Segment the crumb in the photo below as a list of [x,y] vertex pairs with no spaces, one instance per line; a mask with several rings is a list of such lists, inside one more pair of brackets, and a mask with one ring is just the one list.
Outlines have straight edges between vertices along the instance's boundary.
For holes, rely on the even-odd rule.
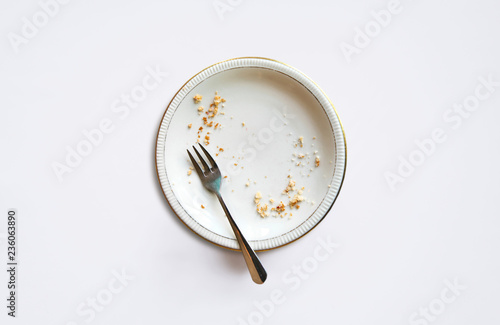
[[259,192],[256,192],[255,196],[254,201],[256,204],[259,204],[260,200],[262,197],[262,196],[261,192],[257,191]]
[[222,152],[225,150],[223,148],[219,148],[219,151]]
[[290,179],[288,185],[284,191],[283,193],[285,194],[290,192],[294,190],[295,190],[295,184],[296,184],[294,180]]
[[315,140],[316,138],[316,136],[315,136],[311,139]]
[[294,208],[298,209],[301,207],[296,203],[302,202],[304,199],[304,197],[298,194],[295,194],[293,198],[289,201],[289,206],[292,207],[296,207]]
[[274,203],[276,201],[272,198],[269,199],[270,203]]
[[198,94],[196,94],[193,98],[195,103],[199,103],[202,99],[202,96]]
[[263,204],[263,205],[258,204],[257,207],[257,211],[262,218],[268,217],[269,216],[269,212],[267,212],[268,208],[268,206],[267,204]]
[[246,123],[242,122],[242,126],[245,126],[245,124]]
[[187,173],[188,177],[189,176],[192,174],[192,170],[188,170]]
[[192,124],[188,124],[188,128],[191,128],[192,126]]
[[205,206],[203,205],[200,206],[202,207],[200,208],[205,209]]
[[280,212],[284,212],[285,210],[285,205],[281,200],[280,203],[276,208],[276,211]]
[[227,175],[222,178],[226,179],[228,176]]
[[201,106],[199,108],[198,106],[198,111],[201,112],[205,109],[203,108],[205,107]]
[[[248,186],[250,185],[248,181],[245,185],[247,186],[245,187],[250,187]],[[235,165],[236,165],[236,164],[235,163]]]
[[304,139],[302,135],[301,137],[300,135],[299,140],[300,147],[303,147],[303,141]]
[[319,156],[316,156],[315,161],[315,166],[318,167],[320,166],[320,160]]
[[298,158],[302,159],[306,156],[304,154],[300,154],[299,153]]

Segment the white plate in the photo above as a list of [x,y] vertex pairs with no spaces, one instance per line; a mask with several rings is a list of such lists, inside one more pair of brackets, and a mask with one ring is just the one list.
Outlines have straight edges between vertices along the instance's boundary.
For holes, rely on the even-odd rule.
[[[225,178],[222,183],[221,193],[241,231],[255,250],[266,250],[282,246],[299,238],[316,226],[326,215],[332,206],[338,194],[344,178],[346,159],[346,147],[343,129],[333,106],[327,97],[316,84],[299,71],[283,63],[263,58],[238,58],[218,63],[205,69],[192,78],[179,90],[170,103],[161,122],[157,138],[156,155],[157,171],[164,194],[176,215],[197,234],[215,244],[232,249],[238,249],[238,244],[216,197],[204,189],[195,171],[188,177],[188,170],[191,165],[186,150],[197,142],[199,126],[205,127],[200,134],[202,141],[208,130],[210,139],[206,149],[213,154]],[[304,187],[299,209],[288,207],[281,217],[271,216],[263,218],[257,213],[254,198],[257,191],[262,193],[261,204],[267,203],[270,209],[282,201],[287,204],[290,198],[282,193],[289,183],[288,174],[295,181],[297,190]],[[207,127],[197,109],[201,104],[206,110],[212,101],[216,92],[227,101],[212,120],[221,126],[216,129]],[[197,94],[203,95],[202,103],[196,104],[192,98]],[[314,166],[317,155],[320,161],[319,167]],[[299,145],[299,137],[303,137],[303,146]],[[276,200],[271,205],[270,198]]]

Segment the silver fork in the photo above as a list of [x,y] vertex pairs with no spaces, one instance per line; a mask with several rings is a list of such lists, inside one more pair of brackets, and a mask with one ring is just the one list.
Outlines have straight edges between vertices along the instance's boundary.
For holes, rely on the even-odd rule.
[[259,259],[242,234],[231,215],[220,194],[221,178],[220,170],[215,161],[204,147],[200,144],[199,144],[201,148],[211,165],[211,167],[209,167],[194,145],[193,148],[203,167],[202,169],[188,150],[187,151],[195,169],[201,180],[205,188],[216,195],[226,215],[235,235],[250,273],[253,281],[258,284],[264,283],[267,277],[267,274]]

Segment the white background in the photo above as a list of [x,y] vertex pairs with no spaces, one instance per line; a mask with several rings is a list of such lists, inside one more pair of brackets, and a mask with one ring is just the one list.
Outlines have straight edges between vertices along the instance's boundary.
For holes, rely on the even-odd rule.
[[[0,242],[2,265],[6,263],[6,210],[16,207],[19,217],[18,318],[6,317],[7,273],[2,271],[0,287],[2,324],[277,324],[499,324],[500,293],[499,149],[500,86],[458,125],[445,120],[442,115],[474,94],[480,78],[500,80],[500,6],[497,1],[452,1],[402,0],[390,23],[372,36],[369,44],[347,58],[340,49],[343,42],[353,45],[357,27],[362,29],[374,19],[370,12],[388,8],[388,1],[279,1],[76,1],[60,5],[57,13],[19,46],[12,45],[13,34],[23,37],[24,16],[29,21],[42,10],[38,1],[3,1],[0,5],[0,85],[2,101],[0,121]],[[259,255],[270,276],[263,286],[252,284],[240,254],[215,247],[196,236],[172,214],[158,184],[154,162],[154,147],[158,124],[171,97],[186,80],[212,63],[239,56],[261,56],[280,60],[301,70],[318,83],[336,106],[347,136],[348,166],[345,181],[337,202],[325,220],[309,234],[291,245]],[[61,183],[51,167],[54,162],[64,163],[68,145],[73,148],[84,138],[82,131],[96,128],[105,117],[112,120],[114,128],[73,171],[64,175]],[[147,67],[158,67],[169,75],[123,120],[110,109],[113,102],[142,82]],[[419,166],[391,188],[384,175],[398,172],[400,158],[420,157],[415,142],[428,138],[437,127],[443,130],[447,140],[436,145]],[[320,241],[329,239],[339,245],[325,260],[314,264],[314,252]],[[93,318],[76,312],[95,297],[110,300]],[[133,277],[111,297],[105,292],[116,271]],[[284,302],[272,307],[268,301],[273,292],[282,292]],[[460,282],[459,296],[446,289],[445,280]],[[308,271],[301,280],[290,272],[305,262]],[[431,306],[427,320],[419,314]],[[295,278],[290,284],[282,277]]]

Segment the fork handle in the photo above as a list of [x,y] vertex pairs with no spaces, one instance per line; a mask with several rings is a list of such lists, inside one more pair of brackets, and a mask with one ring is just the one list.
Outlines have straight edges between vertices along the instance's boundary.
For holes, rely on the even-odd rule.
[[240,230],[236,224],[229,211],[220,194],[218,192],[217,196],[232,228],[240,247],[242,253],[253,281],[258,284],[263,284],[267,278],[267,273],[261,263],[256,254],[242,234]]

